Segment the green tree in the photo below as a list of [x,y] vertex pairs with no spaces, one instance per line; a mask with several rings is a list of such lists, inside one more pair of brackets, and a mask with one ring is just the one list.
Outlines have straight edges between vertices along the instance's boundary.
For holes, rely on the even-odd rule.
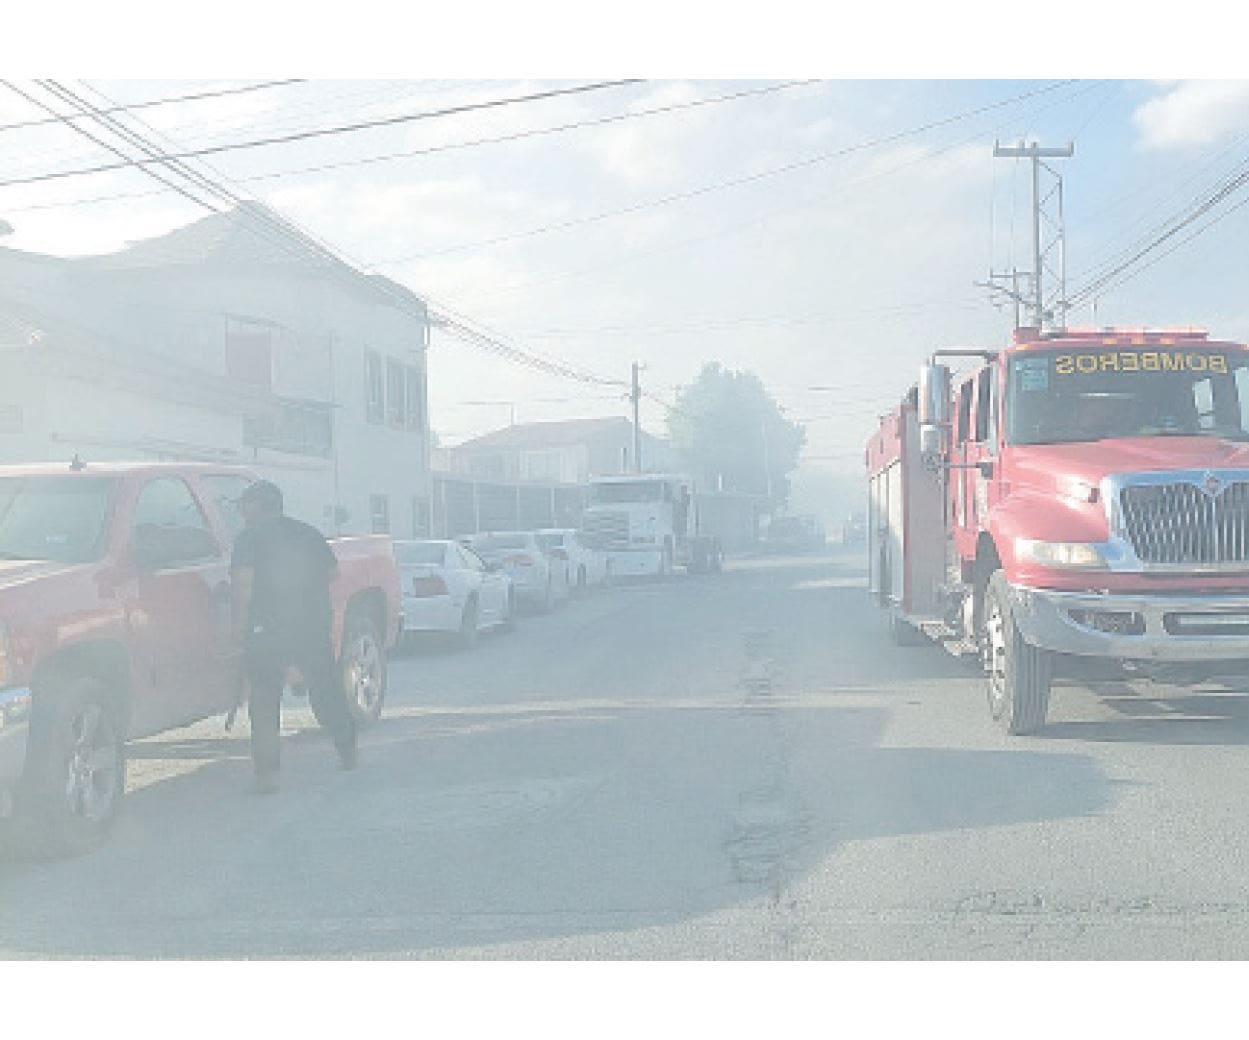
[[668,430],[675,449],[686,467],[707,487],[770,496],[773,502],[784,501],[788,493],[788,474],[794,470],[806,438],[804,428],[786,418],[757,375],[748,371],[731,371],[714,362],[705,365],[694,383],[681,390],[668,417]]

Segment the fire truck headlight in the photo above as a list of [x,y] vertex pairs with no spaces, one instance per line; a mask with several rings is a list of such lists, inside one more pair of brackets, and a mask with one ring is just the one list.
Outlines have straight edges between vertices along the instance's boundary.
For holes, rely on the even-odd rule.
[[1098,546],[1092,543],[1074,542],[1052,542],[1021,538],[1016,538],[1016,553],[1021,562],[1027,562],[1046,567],[1080,569],[1106,569],[1107,563]]

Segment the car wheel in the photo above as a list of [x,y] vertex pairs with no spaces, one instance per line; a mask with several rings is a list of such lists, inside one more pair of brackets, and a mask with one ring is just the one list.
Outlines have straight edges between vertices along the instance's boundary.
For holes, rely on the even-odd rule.
[[459,646],[464,648],[471,647],[476,641],[478,634],[479,614],[478,603],[475,598],[470,597],[463,611],[459,628],[456,639]]
[[36,856],[54,857],[81,854],[103,843],[120,810],[125,784],[125,754],[124,737],[115,702],[102,680],[89,676],[70,677],[35,700],[31,731],[31,747],[23,780],[17,794],[16,825],[20,842]]
[[514,592],[509,590],[506,601],[505,612],[500,628],[504,631],[512,631],[515,627],[515,622],[517,606]]
[[387,685],[387,667],[386,656],[376,624],[366,613],[354,611],[349,613],[345,622],[340,667],[341,683],[353,716],[358,725],[366,725],[380,718]]

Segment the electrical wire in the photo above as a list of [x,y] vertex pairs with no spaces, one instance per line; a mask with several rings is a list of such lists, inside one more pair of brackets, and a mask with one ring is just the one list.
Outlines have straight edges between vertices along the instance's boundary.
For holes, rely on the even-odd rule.
[[146,165],[174,159],[200,158],[204,156],[277,145],[380,128],[551,99],[566,96],[637,84],[645,81],[636,79],[626,79],[600,82],[448,107],[440,109],[295,132],[263,138],[195,148],[154,159],[106,164],[0,180],[0,188],[80,177],[124,168],[130,165]]
[[[803,86],[816,85],[822,81],[795,80],[769,86],[659,106],[552,126],[520,131],[501,135],[358,158],[285,169],[237,178],[239,183],[249,184],[286,177],[427,156],[478,147],[512,142],[578,130],[749,98]],[[9,207],[6,212],[22,212],[70,207],[160,195],[160,190],[135,193],[121,193],[19,207]]]
[[[145,109],[237,95],[306,83],[306,79],[282,79],[249,84],[233,88],[179,95],[122,105],[116,105],[103,111],[107,114],[135,111]],[[4,124],[0,124],[0,132],[54,124],[63,121],[60,117],[48,117]]]
[[792,162],[760,172],[709,184],[685,191],[620,208],[505,235],[478,242],[381,260],[373,264],[369,268],[395,265],[463,251],[477,249],[533,236],[566,229],[668,205],[782,175],[886,145],[980,115],[1005,105],[1013,104],[1049,92],[1062,86],[1060,82],[905,130]]

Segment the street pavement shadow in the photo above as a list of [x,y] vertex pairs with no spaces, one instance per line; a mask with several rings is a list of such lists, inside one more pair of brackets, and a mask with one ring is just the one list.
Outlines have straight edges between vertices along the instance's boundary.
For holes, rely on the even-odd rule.
[[878,747],[888,712],[873,707],[782,708],[742,687],[741,703],[647,700],[612,704],[611,692],[546,710],[520,704],[440,711],[413,709],[366,730],[360,769],[338,772],[328,743],[311,735],[285,744],[283,790],[268,798],[246,794],[249,765],[229,757],[194,761],[192,771],[134,791],[111,842],[85,859],[0,866],[0,957],[217,958],[398,958],[454,955],[454,950],[675,924],[747,902],[805,874],[845,843],[891,835],[975,829],[1098,814],[1108,807],[1109,782],[1086,756],[1060,753]]

